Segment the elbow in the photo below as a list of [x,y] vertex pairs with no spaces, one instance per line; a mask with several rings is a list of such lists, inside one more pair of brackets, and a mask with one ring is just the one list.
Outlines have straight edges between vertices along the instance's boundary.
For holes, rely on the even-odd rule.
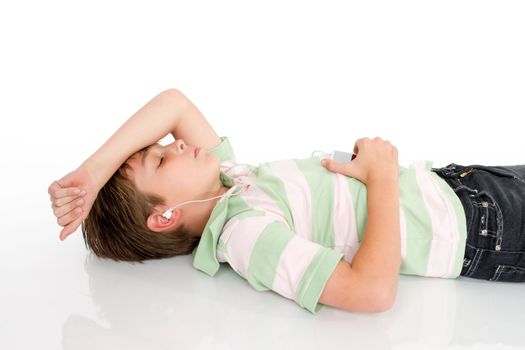
[[372,308],[371,312],[378,313],[387,311],[391,309],[395,303],[397,292],[397,288],[389,289],[384,287],[376,291],[375,296],[375,302]]
[[178,89],[174,88],[170,88],[168,89],[163,91],[157,96],[168,103],[174,103],[179,106],[183,106],[185,107],[189,104],[189,99]]
[[174,99],[178,101],[185,100],[187,100],[186,96],[178,89],[176,88],[170,88],[168,89],[163,91],[158,95],[160,96],[174,100],[172,99]]
[[383,297],[379,299],[378,299],[372,311],[372,312],[377,313],[385,312],[391,309],[393,306],[395,302],[395,298],[391,297]]
[[385,312],[391,309],[395,302],[395,296],[387,292],[383,289],[375,288],[367,288],[366,294],[363,294],[359,301],[354,303],[347,303],[343,306],[338,306],[342,309],[347,311],[364,313],[371,314],[380,313]]
[[182,94],[182,93],[179,89],[175,88],[170,88],[161,92],[162,95],[171,95],[178,96]]

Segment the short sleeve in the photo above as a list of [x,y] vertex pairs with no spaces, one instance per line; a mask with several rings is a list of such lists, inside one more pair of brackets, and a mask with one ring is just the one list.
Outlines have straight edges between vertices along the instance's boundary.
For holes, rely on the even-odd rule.
[[228,224],[224,233],[221,237],[221,242],[225,249],[224,258],[237,273],[247,280],[252,287],[260,291],[271,290],[285,297],[294,300],[297,304],[316,315],[323,305],[318,303],[321,294],[329,278],[344,255],[336,251],[300,237],[291,230],[285,222],[278,221],[270,216],[253,216],[240,219],[232,218]]

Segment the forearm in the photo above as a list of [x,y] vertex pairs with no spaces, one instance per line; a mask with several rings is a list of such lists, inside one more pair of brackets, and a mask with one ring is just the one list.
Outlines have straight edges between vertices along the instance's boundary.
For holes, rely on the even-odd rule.
[[184,96],[175,89],[170,89],[159,94],[153,98],[126,121],[96,152],[83,162],[81,166],[87,167],[95,179],[100,188],[106,183],[120,166],[134,153],[141,149],[158,141],[175,129],[183,113],[186,103]]
[[397,177],[390,179],[383,179],[367,185],[367,198],[368,214],[364,236],[359,249],[354,256],[351,265],[357,274],[361,276],[364,283],[370,284],[371,288],[389,298],[395,297],[398,277],[401,262],[400,249],[399,186]]

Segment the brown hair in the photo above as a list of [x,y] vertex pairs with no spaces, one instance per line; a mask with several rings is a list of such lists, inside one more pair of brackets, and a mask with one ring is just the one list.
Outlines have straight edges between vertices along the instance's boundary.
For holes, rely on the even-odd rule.
[[82,225],[82,231],[86,247],[91,249],[95,255],[101,258],[108,258],[118,261],[133,261],[142,263],[143,260],[165,258],[179,255],[190,254],[198,244],[200,237],[193,235],[183,226],[174,231],[160,233],[151,231],[146,225],[146,221],[153,206],[164,203],[163,199],[156,195],[140,192],[129,178],[125,172],[131,168],[126,162],[121,166],[99,192],[89,213]]

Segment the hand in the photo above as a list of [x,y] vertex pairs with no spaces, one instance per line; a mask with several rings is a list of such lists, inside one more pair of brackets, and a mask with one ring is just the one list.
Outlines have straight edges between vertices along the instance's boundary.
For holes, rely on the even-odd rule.
[[59,180],[53,182],[48,188],[54,214],[57,218],[57,223],[63,228],[60,234],[60,239],[63,240],[77,229],[88,214],[94,202],[99,190],[93,178],[87,169],[81,166],[63,177]]
[[327,159],[324,165],[328,170],[355,178],[368,185],[371,182],[388,179],[398,180],[398,155],[397,148],[388,141],[385,141],[378,137],[373,139],[367,138],[358,139],[355,144],[354,149],[355,158],[350,162],[340,163],[333,160]]

